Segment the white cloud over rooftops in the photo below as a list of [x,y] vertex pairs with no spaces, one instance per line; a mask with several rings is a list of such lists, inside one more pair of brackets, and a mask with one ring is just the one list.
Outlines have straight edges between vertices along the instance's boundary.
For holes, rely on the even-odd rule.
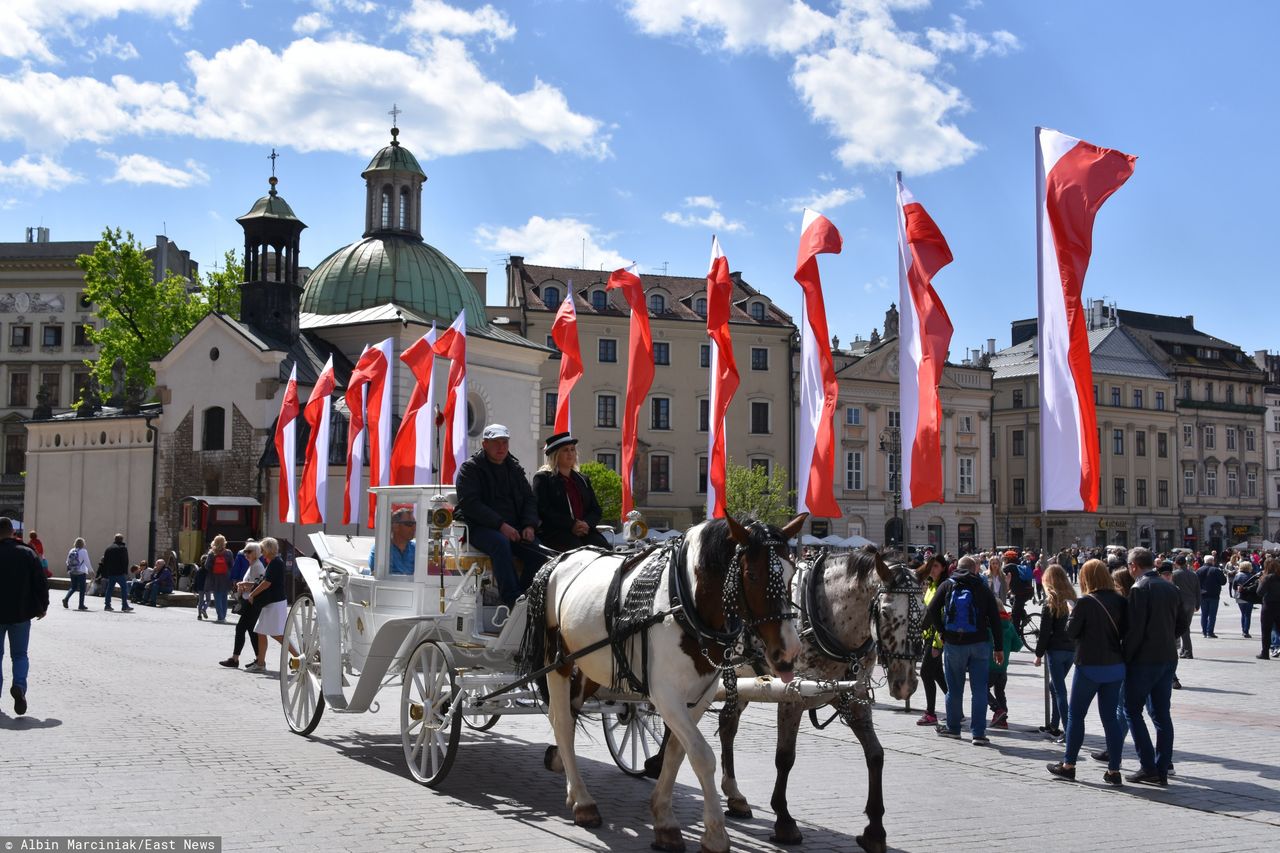
[[861,199],[865,197],[865,191],[860,186],[840,187],[823,192],[814,192],[809,195],[787,200],[788,208],[791,212],[801,212],[806,209],[824,213]]
[[107,183],[124,182],[137,185],[148,184],[156,184],[178,188],[208,183],[209,176],[199,164],[193,160],[186,160],[184,170],[168,165],[155,158],[140,154],[117,155],[100,150],[99,156],[114,163],[116,167],[114,174],[107,179]]
[[482,226],[476,229],[476,243],[488,251],[523,256],[528,263],[538,265],[610,270],[631,265],[633,261],[623,256],[607,244],[614,240],[614,235],[602,233],[593,225],[572,217],[550,218],[533,215],[521,226]]
[[718,232],[736,232],[745,229],[743,223],[727,219],[720,210],[720,203],[712,196],[691,196],[684,199],[683,206],[687,212],[671,211],[662,213],[662,219],[668,223],[683,227],[702,227]]
[[35,160],[29,155],[24,155],[9,163],[0,162],[0,183],[39,190],[54,189],[66,185],[82,182],[83,177],[61,165],[45,154]]
[[186,27],[200,0],[3,0],[0,4],[0,58],[23,59],[55,64],[59,60],[49,42],[49,36],[65,37],[73,36],[77,28],[89,23],[114,19],[122,15],[135,14],[170,20],[179,27]]

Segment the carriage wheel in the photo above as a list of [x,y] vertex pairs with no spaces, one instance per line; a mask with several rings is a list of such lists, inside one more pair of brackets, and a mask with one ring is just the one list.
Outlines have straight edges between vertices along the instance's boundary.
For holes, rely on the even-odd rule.
[[645,761],[660,751],[666,729],[661,717],[649,702],[639,703],[627,703],[620,713],[605,712],[601,714],[606,742],[613,760],[624,773],[637,778],[646,776]]
[[309,735],[318,725],[325,707],[320,670],[320,634],[315,605],[311,597],[304,594],[297,598],[288,613],[280,655],[280,686],[283,709],[289,728],[299,735]]
[[1037,643],[1040,632],[1040,623],[1041,615],[1038,613],[1029,613],[1021,628],[1020,633],[1024,643],[1027,648],[1034,649]]
[[438,785],[448,773],[455,758],[464,714],[454,713],[447,725],[444,721],[452,703],[458,696],[454,663],[450,649],[434,641],[424,641],[414,649],[407,664],[402,684],[401,711],[401,732],[406,763],[414,780],[431,787]]
[[466,726],[471,729],[480,732],[488,731],[496,725],[500,717],[497,713],[483,717],[479,717],[474,715],[467,715],[463,717],[463,721]]

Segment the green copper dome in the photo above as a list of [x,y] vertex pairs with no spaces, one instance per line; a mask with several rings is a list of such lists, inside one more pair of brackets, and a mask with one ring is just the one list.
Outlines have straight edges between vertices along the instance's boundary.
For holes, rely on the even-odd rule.
[[362,177],[373,171],[380,171],[389,170],[413,173],[426,179],[425,174],[414,155],[400,144],[398,140],[398,128],[393,128],[391,132],[393,137],[392,142],[376,153],[362,173]]
[[299,221],[289,205],[276,191],[277,179],[273,176],[269,181],[271,188],[269,194],[260,198],[255,202],[250,211],[237,219],[237,221],[243,223],[247,220],[256,219],[270,219]]
[[392,303],[447,324],[455,319],[460,310],[466,308],[468,327],[482,326],[487,322],[483,299],[459,267],[441,252],[420,240],[392,235],[374,235],[337,250],[319,264],[307,279],[300,306],[302,311],[321,315],[341,314]]

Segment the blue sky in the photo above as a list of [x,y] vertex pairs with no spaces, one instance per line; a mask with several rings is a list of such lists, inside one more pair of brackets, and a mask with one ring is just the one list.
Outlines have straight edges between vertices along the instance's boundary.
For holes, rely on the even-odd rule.
[[1251,319],[1273,300],[1277,116],[1274,86],[1280,68],[1272,42],[1280,16],[1276,3],[1038,2],[947,0],[538,0],[481,4],[464,0],[5,0],[0,6],[0,240],[22,240],[24,226],[49,225],[54,240],[94,239],[106,225],[128,228],[145,242],[164,230],[208,269],[243,240],[235,220],[266,190],[271,146],[279,150],[280,191],[306,223],[301,258],[308,266],[361,235],[364,164],[387,141],[391,103],[400,105],[402,139],[431,177],[424,194],[424,237],[463,266],[489,266],[491,304],[504,298],[502,267],[508,253],[539,263],[581,265],[596,269],[638,260],[641,271],[704,275],[712,231],[718,232],[731,265],[792,313],[798,313],[799,288],[792,279],[802,204],[825,211],[845,236],[844,254],[822,260],[830,328],[844,341],[869,334],[897,293],[893,173],[896,168],[945,233],[957,260],[934,280],[956,326],[952,357],[993,337],[1006,346],[1010,320],[1035,314],[1033,127],[1040,124],[1139,156],[1136,173],[1099,215],[1086,293],[1131,309],[1194,315],[1200,328],[1251,349],[1280,349],[1280,331]]

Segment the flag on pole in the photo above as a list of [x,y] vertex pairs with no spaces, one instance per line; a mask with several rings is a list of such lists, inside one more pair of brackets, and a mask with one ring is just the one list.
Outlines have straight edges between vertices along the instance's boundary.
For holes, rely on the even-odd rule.
[[942,502],[944,498],[944,475],[941,442],[942,411],[938,390],[953,332],[953,326],[943,304],[932,285],[932,277],[953,259],[945,238],[930,216],[903,184],[900,173],[897,179],[900,312],[899,341],[899,390],[901,446],[902,508],[907,509],[931,502]]
[[302,480],[298,495],[299,513],[298,521],[304,524],[325,523],[327,497],[327,480],[330,439],[331,398],[335,385],[332,355],[330,356],[313,388],[303,413],[309,429]]
[[420,485],[434,483],[434,436],[435,390],[433,370],[434,362],[434,347],[437,337],[437,330],[434,322],[430,330],[421,338],[402,353],[400,360],[405,363],[417,379],[393,447],[391,458],[391,483],[397,485]]
[[622,500],[621,513],[624,518],[635,507],[633,499],[639,411],[650,389],[654,377],[653,344],[646,303],[640,277],[629,271],[634,265],[629,268],[621,268],[611,273],[605,289],[621,289],[631,311],[629,330],[629,346],[627,380],[622,431]]
[[[360,506],[360,486],[363,473],[365,434],[364,414],[367,396],[368,382],[357,383],[354,369],[344,397],[349,416],[347,458],[344,486],[343,513],[342,520],[344,524],[351,523],[359,524]],[[362,363],[370,349],[366,344],[358,364]]]
[[280,413],[277,420],[274,438],[274,444],[280,464],[278,492],[279,520],[284,523],[293,523],[297,521],[297,506],[295,486],[296,478],[296,422],[300,409],[297,386],[295,362],[292,368],[282,401]]
[[573,290],[570,286],[565,298],[557,313],[552,326],[552,337],[561,354],[554,426],[554,433],[571,432],[570,396],[573,388],[583,373],[583,364],[580,350]]
[[840,253],[843,239],[833,224],[823,214],[804,209],[795,280],[802,286],[804,296],[801,307],[801,347],[799,437],[797,464],[798,489],[797,496],[798,511],[821,517],[841,517],[841,512],[834,495],[834,467],[835,459],[833,419],[837,403],[837,388],[817,258],[820,253]]
[[724,517],[726,513],[725,496],[726,466],[727,455],[725,437],[726,413],[739,385],[740,378],[733,353],[729,317],[733,291],[733,285],[727,260],[723,253],[717,237],[713,235],[710,267],[707,279],[707,330],[710,337],[708,471],[706,515],[707,519]]
[[467,393],[466,370],[466,326],[465,309],[463,309],[453,323],[439,338],[434,345],[435,354],[448,357],[450,361],[446,402],[444,412],[444,444],[442,456],[440,484],[453,484],[457,470],[467,458]]
[[1070,137],[1048,128],[1035,128],[1036,145],[1038,292],[1039,309],[1038,326],[1041,446],[1041,505],[1044,510],[1096,511],[1099,497],[1100,459],[1085,306],[1082,299],[1083,285],[1091,254],[1093,221],[1102,204],[1132,176],[1136,157]]
[[[392,364],[393,340],[389,338],[372,347],[366,348],[352,373],[344,398],[353,421],[349,433],[349,449],[343,523],[359,522],[359,482],[361,473],[362,453],[353,455],[352,450],[359,445],[360,434],[367,429],[370,449],[369,487],[390,483],[391,426]],[[367,526],[373,528],[376,500],[374,495],[369,493]],[[362,428],[356,432],[357,420]],[[357,410],[363,417],[356,418]]]

